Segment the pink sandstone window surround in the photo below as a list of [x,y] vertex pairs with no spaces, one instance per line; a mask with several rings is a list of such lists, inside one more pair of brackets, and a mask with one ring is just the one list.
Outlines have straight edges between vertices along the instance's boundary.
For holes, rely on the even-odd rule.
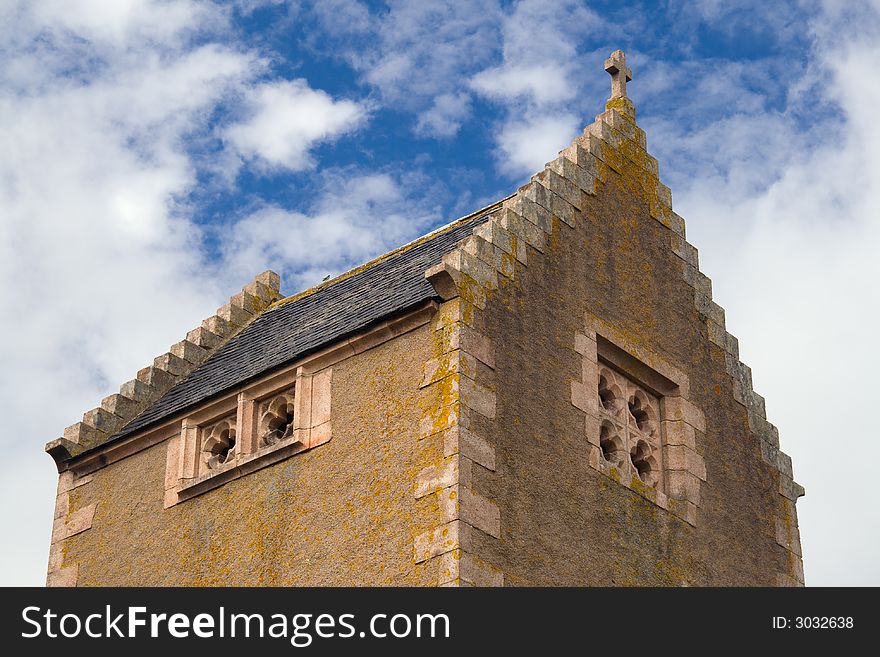
[[643,345],[633,342],[626,334],[587,312],[584,331],[575,335],[574,349],[581,361],[581,379],[572,382],[572,404],[585,414],[586,458],[590,467],[692,525],[697,523],[701,488],[706,479],[705,463],[697,448],[697,438],[706,431],[704,415],[689,399],[690,381],[683,372]]
[[166,508],[293,455],[327,442],[333,433],[330,419],[332,367],[313,373],[301,367],[272,376],[243,390],[236,396],[225,399],[194,412],[181,421],[180,434],[168,440],[165,501]]
[[[327,442],[332,438],[331,410],[333,367],[343,361],[426,324],[437,312],[437,303],[431,301],[402,316],[384,321],[352,337],[333,344],[287,368],[269,375],[222,398],[196,409],[181,421],[161,426],[133,439],[147,445],[163,439],[167,445],[165,481],[165,508],[170,507],[255,471]],[[134,452],[135,446],[120,445],[121,456]]]

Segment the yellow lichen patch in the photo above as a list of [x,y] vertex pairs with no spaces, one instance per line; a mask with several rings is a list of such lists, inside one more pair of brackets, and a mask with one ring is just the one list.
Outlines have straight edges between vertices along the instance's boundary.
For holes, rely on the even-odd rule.
[[637,477],[632,477],[630,484],[630,488],[637,493],[653,502],[656,501],[656,491],[652,486],[648,486]]
[[442,353],[437,357],[426,361],[425,368],[425,375],[421,385],[424,386],[438,381],[450,375],[458,372],[460,367],[460,352],[457,350]]
[[632,107],[632,102],[628,97],[623,96],[623,97],[612,98],[607,100],[606,105],[606,109],[617,109],[625,111],[631,111]]
[[514,276],[516,260],[512,254],[502,252],[499,259],[500,265],[500,272],[508,278],[512,278]]
[[479,283],[465,273],[461,273],[458,287],[461,298],[474,306],[481,307],[485,306],[487,295],[487,290]]
[[[601,141],[599,158],[621,175],[621,183],[637,196],[647,201],[651,216],[667,226],[671,226],[671,209],[667,200],[660,197],[659,190],[661,186],[659,178],[655,172],[656,164],[644,148],[634,140],[627,137],[621,132],[610,126],[605,126],[614,134],[616,146]],[[625,121],[630,119],[622,114]]]

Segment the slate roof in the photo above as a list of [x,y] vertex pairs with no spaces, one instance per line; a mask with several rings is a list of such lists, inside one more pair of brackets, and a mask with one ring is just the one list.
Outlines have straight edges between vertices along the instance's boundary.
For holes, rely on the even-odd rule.
[[285,365],[396,313],[404,311],[437,296],[433,288],[424,278],[424,272],[486,220],[498,204],[494,204],[315,288],[281,301],[269,308],[109,440],[114,440],[148,427],[269,371]]

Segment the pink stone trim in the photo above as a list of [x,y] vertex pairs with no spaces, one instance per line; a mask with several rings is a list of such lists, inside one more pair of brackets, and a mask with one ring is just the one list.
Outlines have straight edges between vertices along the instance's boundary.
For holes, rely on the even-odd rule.
[[[424,375],[419,388],[429,401],[420,429],[420,440],[437,441],[442,446],[443,460],[422,469],[414,479],[414,498],[437,510],[436,526],[415,537],[413,544],[414,564],[425,564],[438,586],[503,586],[503,573],[475,555],[472,538],[476,533],[497,539],[501,537],[502,521],[499,506],[475,490],[474,469],[479,467],[491,473],[496,467],[495,449],[484,439],[469,430],[470,418],[477,414],[490,419],[495,417],[497,403],[494,385],[495,350],[491,340],[474,330],[468,319],[473,311],[469,301],[455,296],[441,306],[433,324],[438,352],[424,366]],[[455,273],[457,282],[482,279],[483,284],[493,285],[496,279],[483,272],[484,265],[475,262],[476,255],[466,253],[464,257],[449,262],[466,265],[476,278]],[[472,246],[474,253],[492,257],[488,247],[477,243]],[[440,407],[432,408],[438,399],[442,400]]]
[[[332,368],[311,374],[301,366],[286,371],[286,376],[272,375],[271,380],[274,387],[267,386],[264,379],[239,392],[232,416],[228,415],[228,404],[215,404],[197,411],[182,421],[180,437],[168,439],[167,448],[164,507],[168,508],[240,477],[327,442],[332,438],[331,406]],[[294,423],[287,437],[268,445],[261,444],[255,430],[258,424],[257,411],[261,404],[281,395],[287,400],[292,394],[295,401]],[[207,468],[203,450],[208,430],[224,417],[237,427],[237,435],[243,438],[236,440],[234,452],[229,459],[220,465]],[[219,413],[221,417],[210,417],[210,411]]]
[[[641,345],[633,344],[620,330],[587,312],[583,333],[576,334],[573,341],[573,350],[582,363],[582,379],[571,382],[571,403],[584,413],[587,459],[589,466],[692,525],[697,523],[701,487],[707,478],[705,463],[696,448],[696,433],[706,431],[704,413],[688,399],[690,386],[688,378],[682,371]],[[640,428],[632,428],[634,419],[624,406],[607,408],[601,404],[598,393],[601,374],[616,405],[624,404],[632,396],[641,395],[651,427],[649,436]],[[630,461],[633,440],[644,440],[658,472],[645,482],[637,473]],[[651,381],[638,381],[635,373],[626,370],[635,368],[645,377],[645,365],[652,370]],[[607,453],[614,455],[611,462],[605,457],[599,438],[604,429],[608,442]],[[627,438],[625,432],[635,431],[634,438]],[[622,452],[613,451],[619,441]]]

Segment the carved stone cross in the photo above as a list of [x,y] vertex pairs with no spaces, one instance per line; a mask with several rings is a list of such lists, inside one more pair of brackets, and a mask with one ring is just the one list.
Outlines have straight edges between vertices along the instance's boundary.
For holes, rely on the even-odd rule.
[[626,83],[632,80],[632,72],[626,65],[626,58],[624,52],[620,50],[616,50],[611,54],[610,58],[605,61],[605,69],[612,77],[612,99],[626,97]]

